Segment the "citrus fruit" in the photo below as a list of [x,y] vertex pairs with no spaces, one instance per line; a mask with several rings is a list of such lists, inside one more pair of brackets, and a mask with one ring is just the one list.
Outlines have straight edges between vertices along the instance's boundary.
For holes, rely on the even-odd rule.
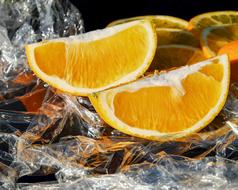
[[149,68],[149,71],[155,70],[159,70],[170,69],[170,68],[182,66],[195,63],[204,60],[205,58],[202,51],[198,48],[192,47],[193,46],[182,45],[172,44],[170,45],[164,45],[158,46],[153,60]]
[[208,27],[203,30],[200,37],[200,40],[203,51],[206,57],[211,57],[216,56],[219,50],[224,46],[229,43],[233,41],[238,40],[238,24],[231,24],[233,25],[228,25],[214,26]]
[[155,24],[156,28],[171,28],[186,29],[188,26],[188,22],[185,20],[175,17],[171,16],[159,15],[149,15],[145,16],[140,16],[128,18],[117,20],[112,22],[107,26],[112,26],[120,24],[137,20],[148,20]]
[[230,60],[231,74],[231,82],[235,82],[238,83],[238,40],[231,42],[221,48],[218,52],[219,55],[224,54],[228,54],[229,60]]
[[201,35],[201,43],[203,51],[205,56],[209,58],[214,56],[224,54],[228,54],[231,66],[231,82],[238,82],[238,24],[236,25],[232,24],[234,25],[230,25],[212,26],[205,29],[204,29]]
[[98,30],[84,34],[67,38],[60,38],[33,44],[26,46],[26,54],[30,67],[39,78],[61,91],[76,95],[86,96],[90,93],[103,90],[130,81],[134,80],[143,74],[149,66],[154,56],[157,42],[156,35],[152,25],[149,21],[136,21],[107,28],[102,30]]
[[158,28],[156,29],[157,37],[157,43],[159,46],[162,45],[176,44],[187,45],[195,47],[200,47],[200,43],[195,36],[191,32],[180,29],[166,28]]
[[194,17],[190,20],[188,26],[188,30],[192,32],[198,37],[203,29],[209,26],[227,24],[231,24],[238,23],[238,11],[217,11],[215,12],[210,12],[201,14]]
[[229,63],[226,55],[222,55],[199,63],[179,68],[174,70],[166,71],[146,77],[128,84],[93,94],[89,96],[91,102],[96,110],[103,120],[111,126],[127,134],[152,140],[170,140],[187,136],[200,130],[212,121],[221,110],[226,100],[228,92],[230,75],[229,72]]
[[238,40],[234,41],[233,41],[227,44],[221,48],[218,52],[218,54],[228,54],[229,58],[231,62],[237,62],[238,60]]

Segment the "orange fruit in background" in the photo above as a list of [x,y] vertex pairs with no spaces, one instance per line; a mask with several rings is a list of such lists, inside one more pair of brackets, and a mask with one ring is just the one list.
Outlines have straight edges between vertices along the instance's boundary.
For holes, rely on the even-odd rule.
[[170,69],[170,68],[183,66],[193,64],[206,59],[206,58],[201,50],[201,49],[190,46],[184,45],[171,44],[169,45],[164,45],[158,46],[153,60],[150,66],[149,71],[156,70],[163,70]]
[[158,28],[156,29],[157,37],[157,47],[155,55],[153,60],[148,71],[159,70],[170,69],[174,67],[185,66],[183,65],[191,64],[204,60],[205,58],[200,48],[199,50],[200,44],[199,42],[191,32],[180,29],[166,28]]
[[224,46],[233,41],[234,41],[238,40],[238,24],[225,24],[227,25],[212,26],[205,28],[202,32],[200,38],[200,42],[204,53],[207,58],[212,57],[217,55],[219,50]]
[[212,26],[204,29],[202,33],[200,38],[203,51],[205,56],[209,58],[218,55],[224,54],[228,54],[231,66],[231,82],[238,82],[238,24],[233,24],[231,25]]
[[188,26],[188,30],[195,34],[199,39],[201,33],[203,29],[209,26],[221,25],[226,24],[237,24],[238,22],[238,11],[216,11],[214,12],[209,12],[198,15],[190,19]]
[[238,40],[236,41],[231,42],[224,46],[218,51],[218,55],[224,54],[228,54],[228,56],[230,61],[231,67],[230,65],[231,69],[231,82],[237,82],[238,84]]
[[165,28],[158,28],[156,29],[157,37],[157,42],[158,46],[163,45],[177,44],[178,45],[185,45],[194,47],[198,48],[200,47],[200,43],[199,41],[191,32],[183,30],[183,29]]
[[50,40],[28,45],[26,47],[26,54],[30,67],[38,77],[52,86],[64,92],[76,95],[86,96],[91,93],[103,90],[134,80],[142,75],[147,69],[152,61],[155,53],[157,41],[155,30],[149,21],[142,21],[140,20],[95,31],[76,36],[72,36],[68,38],[62,38]]
[[163,15],[143,15],[145,16],[140,16],[127,18],[116,20],[110,23],[108,26],[112,26],[129,22],[137,20],[147,20],[151,22],[155,25],[156,28],[171,28],[184,29],[184,30],[188,27],[188,23],[187,21],[180,18],[175,17],[171,16]]
[[229,64],[227,56],[223,55],[218,57],[195,64],[168,71],[164,71],[160,73],[149,76],[128,84],[93,94],[89,96],[91,102],[102,119],[111,126],[127,134],[152,140],[171,140],[190,135],[195,132],[199,131],[212,121],[220,111],[224,105],[227,97],[228,92],[230,75]]

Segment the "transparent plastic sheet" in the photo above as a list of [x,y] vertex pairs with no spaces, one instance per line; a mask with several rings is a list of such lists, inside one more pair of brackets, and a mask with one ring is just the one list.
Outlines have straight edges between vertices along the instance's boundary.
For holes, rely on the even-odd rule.
[[[72,189],[237,189],[238,167],[237,157],[238,153],[238,84],[233,84],[230,89],[229,97],[224,108],[213,122],[199,133],[194,134],[190,137],[169,142],[155,142],[128,136],[108,126],[100,119],[87,98],[70,96],[55,91],[36,78],[28,69],[23,48],[23,44],[57,37],[73,35],[83,32],[83,25],[80,14],[74,6],[67,1],[59,0],[31,0],[27,1],[0,1],[0,37],[1,41],[0,70],[1,91],[0,102],[0,189],[38,189],[43,190]],[[26,176],[32,176],[37,177],[54,175],[54,181],[47,180],[33,183],[22,179]]]
[[1,51],[0,64],[0,79],[4,84],[21,72],[27,71],[27,66],[25,58],[24,47],[25,44],[54,38],[78,34],[83,32],[83,22],[81,18],[81,15],[77,9],[67,0],[0,0],[0,38],[1,42],[0,47]]
[[207,128],[191,137],[172,142],[159,142],[149,141],[128,136],[117,131],[104,124],[98,117],[86,98],[77,97],[72,97],[61,94],[55,94],[53,90],[48,89],[46,97],[37,117],[34,118],[29,126],[19,137],[8,140],[11,146],[9,153],[13,158],[11,164],[8,164],[8,168],[11,168],[17,178],[27,175],[33,175],[38,176],[54,174],[57,182],[48,182],[32,184],[22,183],[17,183],[16,187],[20,189],[31,189],[32,187],[40,189],[145,189],[197,189],[201,188],[206,189],[221,189],[225,188],[233,189],[237,188],[238,169],[237,160],[237,138],[236,129],[237,127],[238,85],[233,85],[226,105],[220,114]]

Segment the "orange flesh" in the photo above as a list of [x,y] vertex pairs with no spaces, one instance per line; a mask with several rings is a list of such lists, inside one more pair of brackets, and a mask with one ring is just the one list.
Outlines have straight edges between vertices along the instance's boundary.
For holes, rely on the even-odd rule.
[[41,70],[47,74],[53,76],[59,76],[57,77],[62,78],[64,77],[64,73],[66,66],[65,46],[65,43],[63,42],[52,42],[50,43],[46,43],[42,46],[37,47],[35,50],[35,58],[38,65]]
[[[117,94],[114,99],[114,105],[115,115],[121,120],[128,125],[143,129],[154,130],[166,133],[171,132],[177,132],[189,128],[206,115],[210,111],[211,107],[215,106],[220,96],[221,90],[221,84],[223,69],[221,65],[213,64],[203,68],[198,72],[192,74],[183,79],[182,84],[185,91],[184,95],[174,87],[168,86],[159,86],[145,87],[133,92],[124,91]],[[218,72],[209,72],[210,68],[215,70]],[[195,92],[203,92],[201,93],[193,93]]]
[[238,40],[236,41],[234,41],[229,43],[221,48],[218,53],[219,55],[224,54],[228,54],[229,59],[231,64],[231,82],[238,82]]
[[[35,59],[40,69],[45,73],[49,75],[56,76],[64,80],[71,85],[75,87],[90,88],[99,88],[118,80],[129,73],[135,71],[140,65],[149,47],[148,41],[149,39],[148,33],[144,27],[139,26],[135,26],[129,29],[124,30],[111,37],[99,39],[100,40],[89,42],[80,42],[76,40],[69,42],[67,45],[63,42],[55,42],[47,43],[43,46],[35,47]],[[132,35],[133,31],[137,35]],[[67,56],[65,50],[67,46]],[[109,44],[118,44],[112,46]],[[137,37],[139,33],[141,36]]]
[[[224,75],[224,71],[222,66],[223,65],[214,63],[209,65],[208,65],[200,69],[200,73],[201,72],[207,75],[207,76],[211,76],[212,77],[219,82],[221,82],[223,78],[222,78]],[[212,62],[216,62],[215,60]]]

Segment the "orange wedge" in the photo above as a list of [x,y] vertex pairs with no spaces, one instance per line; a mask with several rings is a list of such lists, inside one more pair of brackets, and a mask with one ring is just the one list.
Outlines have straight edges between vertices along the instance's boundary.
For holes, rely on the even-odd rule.
[[206,61],[172,70],[167,72],[162,72],[125,85],[90,95],[89,99],[103,120],[111,126],[127,134],[152,140],[171,140],[190,135],[202,129],[213,120],[223,107],[227,97],[229,85],[230,72],[228,59],[226,54]]
[[148,20],[153,23],[156,27],[157,28],[170,28],[185,29],[188,27],[188,23],[187,21],[176,17],[163,15],[147,15],[145,16],[141,16],[133,17],[129,18],[121,19],[111,22],[108,26],[112,26],[120,24],[137,20]]
[[77,36],[73,36],[66,38],[55,39],[29,45],[26,46],[26,54],[30,67],[39,78],[61,91],[76,95],[80,95],[85,96],[91,93],[103,90],[134,80],[143,74],[149,66],[155,53],[157,41],[156,34],[150,22],[140,20],[107,28],[102,30],[98,30]]

